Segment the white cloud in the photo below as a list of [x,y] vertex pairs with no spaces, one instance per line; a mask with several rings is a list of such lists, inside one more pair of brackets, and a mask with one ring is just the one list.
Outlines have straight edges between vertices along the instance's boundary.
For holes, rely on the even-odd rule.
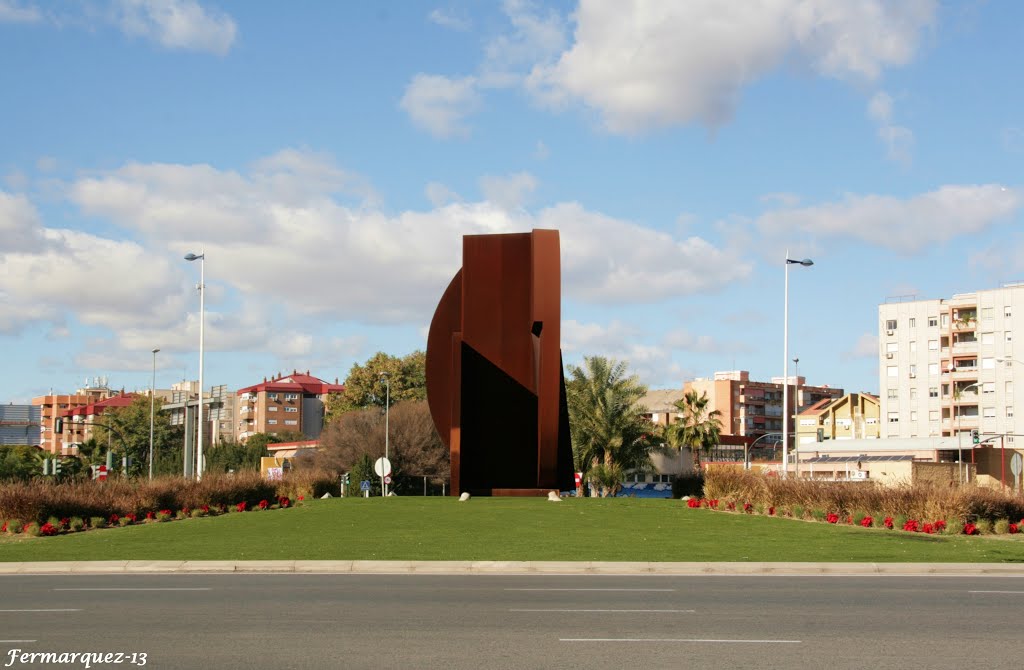
[[462,137],[468,135],[469,131],[464,120],[479,107],[481,100],[476,88],[477,83],[475,77],[466,77],[459,79],[421,73],[416,75],[409,84],[400,102],[400,107],[408,113],[414,124],[439,138]]
[[756,225],[764,233],[770,235],[791,235],[796,230],[812,236],[839,236],[857,239],[876,246],[886,247],[905,253],[916,252],[931,244],[945,242],[959,235],[976,234],[1016,213],[1024,203],[1024,194],[1018,189],[1011,189],[995,184],[982,185],[945,185],[934,191],[903,199],[889,196],[849,194],[838,202],[800,208],[784,208],[767,213],[756,218]]
[[462,32],[469,31],[472,27],[472,23],[467,16],[459,15],[452,11],[439,8],[436,8],[429,13],[428,18],[432,23],[443,27]]
[[[747,276],[751,266],[735,251],[724,251],[697,237],[682,238],[586,210],[578,203],[563,203],[532,212],[492,202],[452,202],[428,211],[407,211],[390,216],[372,207],[348,207],[330,195],[336,182],[324,179],[320,189],[297,190],[293,182],[261,162],[247,174],[200,165],[130,164],[113,172],[81,179],[68,188],[69,197],[88,215],[103,218],[144,237],[172,257],[205,245],[208,282],[219,282],[245,294],[285,305],[291,312],[370,322],[425,322],[460,263],[462,234],[521,232],[543,227],[561,231],[564,288],[567,296],[595,303],[638,303],[709,290]],[[294,164],[308,160],[318,164],[320,172],[333,173],[320,156],[306,157],[300,152],[292,155],[288,170],[271,160],[284,175],[305,172]],[[491,196],[527,191],[532,178],[517,178],[500,188],[492,183]],[[304,291],[296,292],[290,278],[303,279]]]
[[538,182],[534,176],[525,172],[521,172],[505,176],[484,176],[479,179],[480,187],[485,199],[504,209],[516,209],[522,207],[537,188]]
[[2,243],[0,257],[12,252],[35,251],[44,245],[45,240],[42,234],[38,213],[35,208],[24,195],[13,195],[0,190],[0,239]]
[[209,52],[223,55],[229,51],[236,38],[237,27],[233,19],[222,11],[212,8],[205,8],[195,0],[117,0],[112,9],[113,21],[125,34],[150,39],[167,48]]
[[878,124],[878,137],[887,145],[887,158],[905,165],[909,165],[911,161],[911,152],[914,140],[913,132],[908,128],[893,124],[892,98],[885,91],[880,91],[873,96],[868,104],[868,116]]
[[914,57],[920,32],[933,22],[937,4],[932,0],[911,0],[900,4],[875,0],[843,4],[828,0],[782,0],[760,3],[730,3],[713,0],[695,0],[684,3],[650,2],[646,0],[582,0],[575,16],[576,27],[573,45],[552,64],[539,63],[530,74],[528,85],[544,102],[559,105],[578,100],[599,112],[608,131],[619,133],[637,133],[660,127],[698,122],[714,128],[730,120],[744,87],[788,62],[802,65],[830,78],[876,81],[884,68],[906,64]]
[[30,3],[23,3],[16,0],[0,0],[0,23],[33,23],[40,22],[44,17],[37,7]]
[[873,359],[877,359],[879,354],[879,342],[877,334],[865,333],[859,337],[850,350],[846,351],[841,354],[841,359],[846,360],[860,358]]
[[430,203],[435,207],[440,207],[453,202],[458,202],[462,200],[459,194],[450,189],[445,185],[438,182],[429,182],[425,188],[425,194]]
[[565,48],[567,27],[564,19],[554,10],[541,12],[534,3],[527,0],[504,0],[503,10],[513,29],[508,33],[500,35],[490,40],[485,47],[485,57],[481,67],[481,78],[484,85],[500,87],[522,84],[524,75],[535,64],[549,61]]
[[613,321],[605,325],[594,323],[583,323],[573,320],[563,320],[561,332],[562,345],[567,364],[581,364],[583,357],[601,356],[627,362],[629,374],[636,374],[645,385],[654,386],[667,384],[680,385],[682,370],[672,360],[670,348],[644,340],[646,333],[635,327],[618,321]]
[[546,144],[542,141],[538,141],[535,147],[533,155],[537,160],[546,160],[550,155],[550,151]]

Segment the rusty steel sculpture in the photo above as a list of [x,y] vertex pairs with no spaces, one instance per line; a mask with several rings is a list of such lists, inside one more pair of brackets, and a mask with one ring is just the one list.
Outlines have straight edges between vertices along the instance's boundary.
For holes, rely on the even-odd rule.
[[558,230],[535,230],[526,234],[467,235],[463,239],[463,265],[443,294],[431,322],[426,357],[428,403],[440,437],[450,449],[451,495],[542,495],[551,491],[570,490],[574,486],[571,444],[560,345],[560,258]]

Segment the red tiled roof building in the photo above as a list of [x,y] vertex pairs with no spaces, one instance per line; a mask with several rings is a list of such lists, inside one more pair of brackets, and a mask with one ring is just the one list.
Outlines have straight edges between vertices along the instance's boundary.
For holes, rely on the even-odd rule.
[[329,393],[341,393],[345,387],[336,382],[332,384],[306,373],[294,372],[289,375],[282,376],[237,390],[237,404],[238,438],[242,443],[255,433],[280,434],[291,432],[301,432],[310,439],[318,439],[323,427],[324,403]]

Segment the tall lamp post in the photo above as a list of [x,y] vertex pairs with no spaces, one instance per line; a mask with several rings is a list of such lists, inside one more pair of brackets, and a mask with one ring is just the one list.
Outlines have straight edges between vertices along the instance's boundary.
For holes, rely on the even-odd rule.
[[155,402],[155,382],[156,360],[156,354],[160,351],[159,347],[152,350],[153,360],[152,371],[151,394],[150,429],[149,452],[149,479],[152,480],[153,476],[154,442],[154,424]]
[[795,264],[808,267],[813,265],[813,261],[809,259],[798,260],[790,259],[787,250],[785,262],[784,303],[784,359],[782,425],[783,467],[782,478],[788,477],[788,423],[789,419],[788,400],[788,320],[788,280],[789,266]]
[[[964,478],[962,452],[961,409],[958,402],[954,407],[956,414],[957,423],[958,463],[958,468],[960,484],[964,484]],[[958,401],[964,392],[971,388],[978,387],[982,382],[977,382],[958,389],[955,386],[954,380],[954,400]]]
[[[381,378],[386,387],[386,393],[385,416],[386,420],[385,429],[385,461],[390,462],[388,458],[389,448],[389,420],[390,398],[390,386],[388,374],[384,374]],[[383,493],[386,497],[388,485],[385,481],[383,488]]]
[[201,274],[200,282],[197,287],[200,298],[199,358],[199,387],[197,415],[198,431],[198,436],[196,458],[196,479],[201,481],[204,460],[203,447],[203,435],[204,431],[203,418],[204,359],[205,281],[205,252],[198,255],[189,252],[183,259],[190,261],[200,260]]

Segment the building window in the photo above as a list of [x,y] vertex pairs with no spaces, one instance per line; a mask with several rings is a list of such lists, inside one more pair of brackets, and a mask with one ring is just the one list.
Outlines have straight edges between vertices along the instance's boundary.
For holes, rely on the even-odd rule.
[[268,393],[267,398],[268,402],[279,402],[280,398],[279,394],[275,393]]
[[1005,384],[1005,394],[1008,396],[1012,396],[1013,392],[1013,382],[1011,381],[1006,381]]
[[915,328],[916,326],[916,318],[911,317],[909,320],[909,327],[911,328]]
[[911,354],[916,353],[916,341],[910,341],[909,344],[909,350]]
[[1011,306],[1005,306],[1004,311],[1004,317],[1007,318],[1011,318],[1012,314]]
[[936,317],[928,317],[928,327],[937,327],[938,325],[938,318]]
[[288,401],[293,401],[297,399],[298,398],[298,394],[293,393],[289,393],[285,395],[285,400]]
[[916,369],[916,364],[913,364],[909,365],[909,373],[911,377],[916,377],[917,370]]
[[929,420],[935,422],[939,421],[939,414],[938,410],[930,410],[929,413]]
[[898,376],[898,370],[897,366],[887,366],[887,377],[894,378]]
[[1005,334],[1005,342],[1007,343],[1011,343],[1012,341],[1012,332],[1010,331],[1006,331]]
[[938,340],[929,340],[928,343],[928,350],[931,351],[937,351],[938,349]]
[[[270,406],[266,409],[271,412],[275,412],[278,411],[279,408],[276,406]],[[248,408],[243,408],[243,410],[246,409]]]
[[913,400],[912,401],[917,399],[917,388],[915,387],[911,387],[910,392],[910,400]]
[[892,388],[887,390],[887,399],[892,400],[896,400],[898,397],[898,389]]
[[297,425],[297,420],[285,420],[285,425],[288,425],[293,426]]
[[983,319],[987,319],[991,320],[993,317],[994,309],[991,307],[983,307],[981,310],[981,316]]
[[938,363],[930,363],[928,367],[928,372],[930,376],[938,376],[939,372]]
[[917,412],[915,411],[911,411],[910,414],[910,419],[913,423],[917,421]]
[[940,314],[940,324],[942,328],[947,328],[949,324],[949,314]]
[[886,353],[896,353],[898,350],[898,343],[894,342],[890,342],[886,344]]
[[894,320],[887,320],[886,323],[886,330],[892,331],[896,330],[897,326],[897,321],[893,319]]
[[994,344],[994,333],[990,332],[985,332],[981,334],[981,344],[985,345],[989,345]]
[[982,394],[991,394],[995,392],[995,382],[984,382],[981,387]]
[[298,412],[298,408],[296,407],[285,407],[285,412],[288,413],[294,413]]
[[1013,406],[1007,406],[1006,409],[1006,418],[1013,418]]
[[994,358],[990,357],[982,358],[982,369],[995,369],[995,362]]
[[996,412],[995,407],[984,407],[983,410],[983,418],[996,418]]
[[929,397],[932,398],[937,398],[938,396],[938,388],[936,387],[930,387],[929,390]]
[[275,425],[279,422],[275,419],[270,419],[267,421],[268,425]]
[[899,414],[896,412],[888,412],[888,423],[892,424],[893,423],[899,423]]

